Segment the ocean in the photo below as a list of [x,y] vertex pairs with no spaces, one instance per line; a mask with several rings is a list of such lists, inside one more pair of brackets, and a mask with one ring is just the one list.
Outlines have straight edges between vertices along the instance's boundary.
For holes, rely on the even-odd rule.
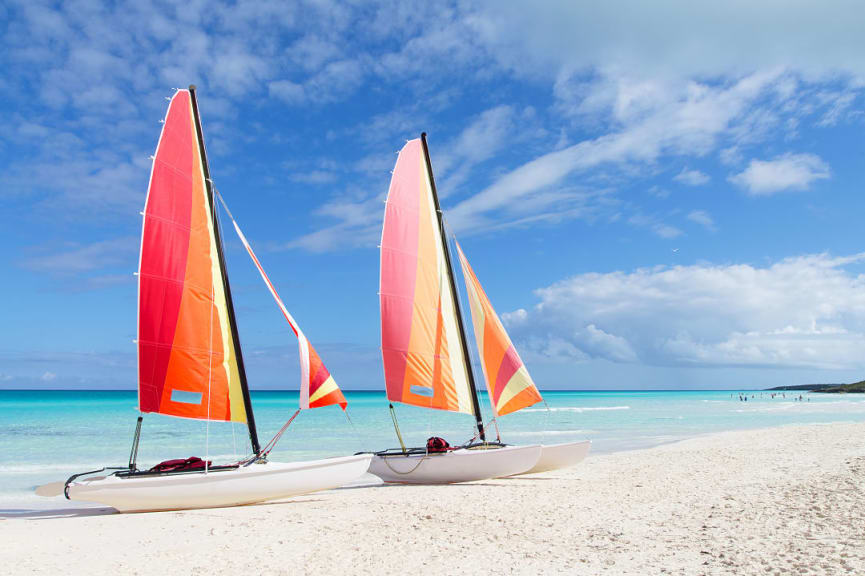
[[[773,397],[765,391],[546,391],[544,403],[498,419],[502,440],[513,444],[552,443],[586,439],[593,441],[593,453],[638,449],[719,431],[841,421],[865,421],[865,396],[809,394],[788,392]],[[127,463],[137,416],[137,396],[135,391],[0,391],[0,512],[75,504],[36,497],[32,490],[39,484],[67,478],[70,474],[107,466],[122,466]],[[305,460],[398,446],[384,392],[347,392],[348,419],[337,406],[301,412],[270,456],[273,461]],[[207,457],[216,463],[235,460],[249,453],[248,433],[244,424],[208,423],[148,414],[144,416],[138,460],[140,468],[166,459],[193,456]],[[473,437],[473,417],[396,405],[401,432],[408,445],[422,445],[429,436],[438,435],[457,445]],[[297,392],[253,391],[252,398],[261,444],[265,444],[297,408]],[[483,411],[491,413],[485,396],[481,397]],[[740,393],[748,396],[747,403],[739,399]]]

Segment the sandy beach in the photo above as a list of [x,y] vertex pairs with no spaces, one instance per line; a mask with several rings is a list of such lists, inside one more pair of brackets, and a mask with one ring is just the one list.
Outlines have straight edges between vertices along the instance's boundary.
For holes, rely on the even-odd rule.
[[721,433],[640,451],[593,456],[574,469],[531,477],[435,487],[386,486],[344,489],[314,494],[288,502],[227,509],[124,515],[101,510],[40,512],[24,517],[0,518],[0,573],[137,574],[297,574],[465,573],[676,574],[863,574],[865,565],[865,424],[836,423]]

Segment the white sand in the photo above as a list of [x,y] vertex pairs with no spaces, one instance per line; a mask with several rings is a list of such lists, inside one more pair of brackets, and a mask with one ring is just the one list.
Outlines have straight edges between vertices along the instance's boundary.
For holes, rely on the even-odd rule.
[[458,486],[416,487],[403,486],[347,489],[309,495],[290,502],[237,508],[152,514],[0,519],[0,574],[346,574],[566,573],[571,574],[865,574],[865,423],[800,426],[718,434],[642,451],[591,457],[575,469],[528,478],[490,481]]

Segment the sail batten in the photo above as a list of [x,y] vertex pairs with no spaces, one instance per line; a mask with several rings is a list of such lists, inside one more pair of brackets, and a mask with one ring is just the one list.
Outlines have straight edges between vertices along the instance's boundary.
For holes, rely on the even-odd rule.
[[477,347],[493,411],[496,416],[508,414],[540,402],[542,398],[517,352],[498,316],[492,306],[460,246],[457,242],[457,250],[466,284]]
[[[229,296],[223,280],[224,272],[213,214],[212,200],[206,186],[206,168],[191,92],[179,89],[171,100],[155,155],[144,213],[139,271],[139,317],[138,340],[139,377],[139,409],[143,412],[153,412],[186,418],[247,422],[247,408],[229,306]],[[198,401],[179,400],[175,392],[191,393]]]
[[466,359],[461,340],[458,311],[450,285],[451,279],[433,194],[432,181],[421,140],[410,140],[401,150],[394,170],[386,203],[380,253],[380,291],[382,351],[388,400],[424,407],[473,414],[474,410]]

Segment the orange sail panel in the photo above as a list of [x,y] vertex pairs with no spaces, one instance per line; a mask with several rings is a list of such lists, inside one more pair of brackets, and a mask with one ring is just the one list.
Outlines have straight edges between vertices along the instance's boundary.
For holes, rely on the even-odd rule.
[[509,337],[461,249],[457,243],[457,248],[468,292],[475,336],[483,370],[493,410],[496,416],[504,415],[532,405],[543,400],[514,347]]
[[300,402],[300,409],[316,408],[338,403],[345,410],[347,403],[340,389],[313,347],[309,342],[293,317],[286,308],[247,240],[233,216],[232,221],[235,231],[257,268],[262,278],[280,310],[291,327],[298,339],[301,370]]
[[171,100],[154,160],[144,214],[139,272],[139,325],[138,329],[139,405],[141,412],[152,412],[189,418],[222,421],[246,422],[246,414],[214,229],[213,210],[205,183],[204,171],[190,93],[179,89]]
[[449,284],[450,271],[445,259],[443,243],[432,194],[431,180],[421,142],[418,138],[408,142],[400,152],[392,177],[386,205],[381,245],[380,290],[382,349],[387,395],[390,400],[424,407],[458,412],[473,413],[465,358],[461,346],[456,310]]

